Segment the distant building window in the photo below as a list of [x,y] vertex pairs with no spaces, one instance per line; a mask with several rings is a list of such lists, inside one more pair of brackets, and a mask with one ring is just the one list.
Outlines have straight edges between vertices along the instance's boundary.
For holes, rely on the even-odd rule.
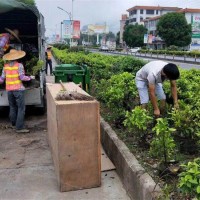
[[143,9],[141,9],[140,12],[140,14],[143,14]]
[[146,14],[152,14],[150,15],[154,14],[154,10],[146,10]]
[[133,18],[129,20],[131,24],[131,22],[136,22],[136,18]]
[[156,14],[158,14],[158,10],[156,10]]
[[143,17],[140,17],[140,22],[143,21]]
[[134,10],[130,12],[130,16],[131,15],[137,14],[137,10]]

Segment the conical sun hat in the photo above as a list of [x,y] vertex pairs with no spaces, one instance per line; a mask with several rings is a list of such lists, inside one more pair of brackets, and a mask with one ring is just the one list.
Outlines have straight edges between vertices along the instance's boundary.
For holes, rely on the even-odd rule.
[[21,58],[25,56],[27,54],[23,51],[20,51],[15,49],[11,49],[9,53],[8,53],[3,56],[3,60],[7,60],[11,61],[12,60],[16,60]]
[[22,42],[19,37],[19,31],[16,29],[12,30],[8,28],[5,28],[5,30],[9,32],[11,34],[21,43],[22,43]]
[[48,49],[52,48],[54,46],[48,45],[47,48]]

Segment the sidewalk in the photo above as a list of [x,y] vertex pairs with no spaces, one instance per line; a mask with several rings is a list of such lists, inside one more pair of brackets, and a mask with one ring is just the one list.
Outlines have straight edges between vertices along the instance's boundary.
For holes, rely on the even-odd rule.
[[59,190],[49,147],[47,143],[46,122],[46,116],[28,116],[26,123],[30,129],[30,134],[17,134],[10,128],[6,127],[8,123],[8,119],[0,119],[1,126],[0,131],[0,199],[3,200],[63,200],[127,200],[131,199],[127,195],[117,175],[115,170],[104,172],[102,172],[102,187],[62,193]]

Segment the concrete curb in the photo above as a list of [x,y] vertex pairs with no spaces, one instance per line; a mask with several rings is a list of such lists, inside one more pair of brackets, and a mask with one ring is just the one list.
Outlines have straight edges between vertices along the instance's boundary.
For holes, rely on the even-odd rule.
[[129,150],[125,144],[120,140],[114,131],[110,126],[109,124],[105,122],[103,118],[102,117],[100,121],[101,131],[101,141],[104,149],[108,156],[114,164],[116,168],[116,170],[124,186],[131,199],[136,200],[150,200],[157,199],[157,197],[161,194],[161,190],[159,186],[155,183],[151,176],[146,173],[144,169],[139,163],[137,159],[135,157]]

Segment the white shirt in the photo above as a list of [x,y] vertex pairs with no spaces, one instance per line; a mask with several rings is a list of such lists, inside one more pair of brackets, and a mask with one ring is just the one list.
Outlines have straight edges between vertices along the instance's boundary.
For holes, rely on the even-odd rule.
[[169,64],[168,63],[163,61],[152,61],[148,63],[141,68],[136,74],[136,80],[147,82],[151,84],[153,84],[162,83],[161,74],[161,72],[165,65]]

